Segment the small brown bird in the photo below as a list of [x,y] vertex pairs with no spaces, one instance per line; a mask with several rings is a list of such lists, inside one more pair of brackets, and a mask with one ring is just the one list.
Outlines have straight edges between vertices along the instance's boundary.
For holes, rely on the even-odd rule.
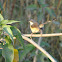
[[30,28],[32,32],[32,33],[36,33],[40,32],[42,35],[42,30],[39,28],[41,28],[45,25],[42,24],[42,26],[38,24],[35,20],[32,19],[28,22],[30,22]]

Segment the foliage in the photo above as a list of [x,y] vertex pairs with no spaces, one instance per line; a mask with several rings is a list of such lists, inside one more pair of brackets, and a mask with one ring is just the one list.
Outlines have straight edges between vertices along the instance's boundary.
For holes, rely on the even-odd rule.
[[5,59],[5,62],[12,62],[14,57],[14,50],[13,46],[9,44],[6,44],[3,46],[2,55]]
[[[4,18],[2,17],[2,15],[0,14],[0,20],[1,22],[0,22],[0,25],[1,27],[0,28],[2,29],[2,32],[3,34],[1,34],[3,37],[2,39],[3,41],[2,42],[3,42],[2,47],[4,49],[2,50],[2,55],[5,58],[5,62],[13,62],[13,59],[14,59],[14,50],[15,50],[13,46],[14,46],[14,40],[13,37],[15,35],[17,36],[18,35],[18,37],[17,37],[19,39],[20,42],[22,42],[21,34],[20,31],[18,29],[15,29],[14,27],[11,26],[11,25],[7,25],[8,23],[11,24],[11,23],[19,22],[19,21],[11,20],[9,21],[9,20],[4,20]],[[19,43],[22,44],[22,46],[24,46],[24,44],[23,43]],[[11,30],[11,27],[14,28]],[[5,22],[4,24],[3,22]],[[14,30],[16,31],[14,32]],[[6,39],[4,40],[4,39]],[[4,43],[4,42],[6,42]],[[14,30],[13,30],[14,29]],[[13,30],[13,31],[12,30]],[[14,34],[13,33],[14,33]]]
[[[29,44],[28,43],[25,47],[25,51],[24,49],[22,53],[20,53],[20,61],[21,61],[25,58],[27,54],[35,48],[33,45]],[[20,49],[19,48],[19,50],[20,50]]]
[[[41,23],[43,23],[47,21],[51,21],[51,23],[46,24],[45,23],[43,32],[45,35],[45,33],[49,34],[47,33],[61,33],[62,31],[62,0],[7,0],[9,1],[5,0],[1,0],[0,3],[0,14],[1,12],[0,17],[0,39],[4,39],[0,42],[4,42],[0,44],[0,48],[1,47],[3,48],[3,52],[5,53],[8,52],[10,53],[10,51],[12,51],[12,56],[13,58],[13,53],[15,48],[18,52],[15,53],[20,54],[19,57],[19,61],[30,62],[34,61],[33,60],[33,58],[36,54],[35,55],[35,50],[34,46],[23,40],[21,36],[21,33],[26,34],[24,33],[28,34],[26,33],[31,33],[30,29],[29,28],[29,24],[28,22],[31,18],[35,20],[40,24]],[[42,43],[40,45],[48,51],[53,57],[57,59],[58,62],[62,62],[62,48],[61,50],[62,46],[62,36],[58,36],[60,37],[52,37],[44,38],[42,39]],[[39,54],[37,56],[37,62],[42,61],[44,61],[45,55],[43,55],[43,54],[39,52]],[[6,61],[8,59],[6,58],[10,59],[9,58],[8,56],[11,54],[6,54],[8,55],[7,56],[4,54],[3,55]],[[2,50],[0,50],[1,53],[0,54],[0,62],[2,62],[1,60],[3,59],[2,56]],[[34,42],[35,40],[38,41],[38,38],[34,38]],[[48,59],[45,61],[50,62],[50,60]],[[54,21],[53,20],[54,18],[58,19]],[[25,46],[26,48],[26,53],[24,52],[25,50]],[[14,59],[10,57],[12,61]],[[21,20],[19,21],[14,21],[16,20]],[[16,39],[13,38],[16,37]],[[3,18],[2,16],[3,14]],[[10,49],[9,51],[8,50],[9,49]],[[19,23],[16,23],[17,22]],[[11,47],[13,48],[10,48]],[[6,50],[7,48],[7,51]]]

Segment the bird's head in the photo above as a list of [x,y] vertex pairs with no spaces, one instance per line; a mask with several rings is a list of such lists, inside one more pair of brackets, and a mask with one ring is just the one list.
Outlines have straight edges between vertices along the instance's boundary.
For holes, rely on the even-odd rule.
[[32,19],[29,21],[30,25],[33,25],[35,21]]

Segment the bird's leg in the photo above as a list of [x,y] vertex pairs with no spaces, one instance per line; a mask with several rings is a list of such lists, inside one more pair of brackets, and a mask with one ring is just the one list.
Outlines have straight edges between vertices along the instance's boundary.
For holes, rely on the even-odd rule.
[[42,36],[42,30],[40,28],[40,33]]
[[31,32],[31,37],[30,38],[32,39],[33,32],[32,34]]

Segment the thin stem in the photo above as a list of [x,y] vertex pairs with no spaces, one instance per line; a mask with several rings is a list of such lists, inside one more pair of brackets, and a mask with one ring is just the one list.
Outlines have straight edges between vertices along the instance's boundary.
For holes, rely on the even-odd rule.
[[[62,36],[62,33],[53,33],[51,34],[32,34],[32,37],[49,37],[58,36]],[[31,37],[31,34],[23,34],[24,36]]]

